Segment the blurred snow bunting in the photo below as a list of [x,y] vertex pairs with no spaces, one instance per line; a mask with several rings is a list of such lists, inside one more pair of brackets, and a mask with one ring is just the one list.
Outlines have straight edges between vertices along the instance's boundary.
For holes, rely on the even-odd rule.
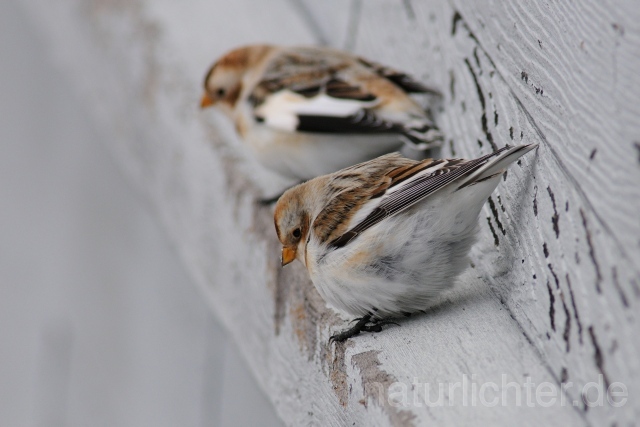
[[437,93],[414,80],[406,74],[347,53],[323,47],[283,47],[264,45],[252,45],[233,50],[222,57],[211,67],[204,80],[205,92],[201,100],[201,108],[216,105],[232,119],[237,131],[250,147],[261,164],[287,177],[304,180],[340,169],[400,149],[405,142],[415,149],[424,150],[440,145],[442,135],[425,111],[410,97],[410,93]]
[[356,325],[332,337],[335,341],[342,341],[362,331],[379,332],[390,318],[423,310],[442,291],[451,287],[457,277],[469,263],[467,255],[476,238],[479,212],[508,166],[537,145],[531,144],[505,148],[473,160],[445,159],[416,161],[390,154],[306,182],[286,191],[277,203],[275,210],[275,228],[282,246],[282,266],[298,259],[305,265],[316,288],[329,305],[359,318]]

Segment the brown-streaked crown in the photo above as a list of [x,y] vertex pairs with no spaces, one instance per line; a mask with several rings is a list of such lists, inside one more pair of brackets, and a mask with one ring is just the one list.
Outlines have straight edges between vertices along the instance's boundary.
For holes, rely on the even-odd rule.
[[286,192],[279,200],[276,205],[274,216],[274,220],[277,236],[283,246],[297,246],[300,242],[305,240],[309,232],[310,222],[310,216],[308,209],[305,205],[300,190],[296,187]]
[[209,99],[208,105],[222,103],[232,107],[234,106],[240,95],[242,88],[242,81],[244,76],[251,67],[256,65],[273,47],[266,45],[252,45],[238,48],[231,51],[222,56],[209,70],[204,79],[204,87],[206,95]]

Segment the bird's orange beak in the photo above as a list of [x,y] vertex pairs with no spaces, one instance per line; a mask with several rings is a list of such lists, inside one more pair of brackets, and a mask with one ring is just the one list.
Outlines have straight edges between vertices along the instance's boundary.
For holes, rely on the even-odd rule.
[[214,104],[214,102],[210,96],[206,93],[202,96],[200,103],[200,108],[203,109],[210,106]]
[[283,246],[282,251],[282,255],[281,262],[283,267],[288,264],[295,260],[297,255],[297,248],[295,247],[287,247]]

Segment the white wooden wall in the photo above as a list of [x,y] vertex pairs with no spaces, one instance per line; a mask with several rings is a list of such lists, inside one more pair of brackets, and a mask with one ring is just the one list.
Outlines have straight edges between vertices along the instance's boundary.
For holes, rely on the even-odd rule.
[[[223,320],[281,417],[290,425],[423,425],[433,423],[549,424],[628,425],[640,416],[640,340],[637,333],[640,296],[640,58],[640,9],[633,1],[531,2],[376,0],[167,1],[60,0],[54,9],[46,0],[27,0],[23,2],[49,38],[57,60],[86,99],[88,108],[113,135],[110,149],[162,219],[185,264],[215,311]],[[540,148],[513,167],[481,215],[482,241],[473,249],[473,267],[466,273],[460,286],[425,316],[414,318],[381,334],[361,336],[342,345],[327,346],[327,338],[346,323],[323,305],[300,264],[281,270],[270,210],[254,204],[255,196],[276,186],[275,179],[258,171],[222,117],[197,110],[202,75],[215,57],[232,47],[248,42],[323,43],[343,48],[408,71],[444,93],[436,119],[449,139],[441,154],[468,157],[487,153],[508,143],[540,142]],[[563,395],[569,403],[548,406],[507,403],[492,407],[455,402],[454,406],[395,405],[388,398],[403,383],[420,402],[419,383],[458,382],[465,374],[479,385],[502,380],[571,385]],[[582,389],[601,378],[606,387],[619,381],[627,387],[628,401],[619,409],[607,403],[591,408],[583,402]]]

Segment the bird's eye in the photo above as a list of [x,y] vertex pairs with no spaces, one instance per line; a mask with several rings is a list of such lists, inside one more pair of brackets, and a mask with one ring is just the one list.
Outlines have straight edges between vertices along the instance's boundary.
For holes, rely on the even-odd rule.
[[294,238],[296,238],[296,239],[301,237],[301,232],[300,228],[296,228],[293,232],[293,234],[292,232]]
[[223,88],[219,88],[216,93],[217,93],[218,98],[219,97],[223,97],[225,94],[225,89]]

